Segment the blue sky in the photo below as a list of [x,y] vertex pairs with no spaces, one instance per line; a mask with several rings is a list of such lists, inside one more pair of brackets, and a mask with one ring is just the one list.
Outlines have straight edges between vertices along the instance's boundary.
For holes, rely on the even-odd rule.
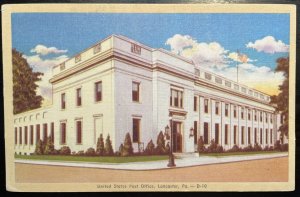
[[[136,40],[153,48],[164,48],[171,51],[171,44],[166,45],[167,40],[177,34],[183,36],[190,36],[183,39],[190,39],[197,43],[217,43],[226,51],[227,55],[238,50],[242,53],[246,54],[249,59],[254,60],[251,64],[259,68],[263,66],[267,67],[273,70],[276,65],[275,61],[279,57],[288,55],[287,51],[279,51],[272,53],[261,51],[254,47],[245,47],[249,42],[253,43],[270,35],[277,42],[281,41],[285,46],[289,46],[289,14],[132,14],[116,13],[112,14],[68,13],[18,13],[12,15],[12,46],[23,53],[28,58],[37,54],[42,61],[50,60],[58,56],[58,54],[52,53],[42,55],[29,51],[38,45],[43,45],[47,47],[55,47],[62,50],[67,50],[67,52],[59,54],[65,57],[69,57],[77,53],[108,36],[112,34],[120,34]],[[227,62],[229,67],[236,65],[236,61]],[[37,64],[32,66],[37,70],[39,65]]]

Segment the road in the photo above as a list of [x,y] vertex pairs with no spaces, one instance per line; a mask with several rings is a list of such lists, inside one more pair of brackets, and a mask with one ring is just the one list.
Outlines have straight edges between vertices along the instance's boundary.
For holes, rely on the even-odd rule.
[[108,183],[109,182],[189,182],[270,182],[284,182],[288,181],[288,157],[277,158],[237,162],[230,163],[206,165],[191,167],[158,170],[140,171],[118,170],[113,170],[90,168],[40,165],[24,164],[16,163],[15,169],[16,175],[16,182],[23,183],[51,183],[98,182]]

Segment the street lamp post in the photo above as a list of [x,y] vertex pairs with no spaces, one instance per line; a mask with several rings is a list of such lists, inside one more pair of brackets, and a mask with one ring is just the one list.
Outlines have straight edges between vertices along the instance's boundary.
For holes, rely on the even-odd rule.
[[173,126],[172,117],[171,115],[169,118],[170,129],[167,125],[166,130],[166,134],[167,132],[169,136],[170,134],[170,145],[169,158],[169,162],[167,166],[170,167],[176,167],[174,159],[173,150],[173,135],[172,130]]

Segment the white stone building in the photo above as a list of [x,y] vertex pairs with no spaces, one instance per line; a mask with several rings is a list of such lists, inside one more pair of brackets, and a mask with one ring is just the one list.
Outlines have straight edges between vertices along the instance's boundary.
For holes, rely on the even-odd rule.
[[270,97],[263,93],[243,85],[196,67],[192,61],[162,49],[153,49],[128,38],[117,35],[112,35],[93,46],[83,51],[59,65],[53,67],[53,76],[50,80],[53,92],[53,105],[14,115],[15,153],[29,154],[34,152],[36,140],[52,135],[56,150],[65,145],[69,146],[72,151],[86,150],[91,147],[96,148],[97,139],[102,132],[105,139],[109,133],[114,150],[118,150],[120,145],[124,141],[125,135],[128,131],[132,138],[135,152],[144,149],[151,138],[155,144],[159,131],[165,131],[165,127],[169,124],[169,115],[173,121],[174,152],[195,152],[197,139],[202,135],[207,145],[213,139],[226,149],[232,148],[235,143],[241,147],[257,142],[263,146],[273,146],[279,135],[278,128],[280,124],[280,117],[275,114],[275,109],[269,103]]

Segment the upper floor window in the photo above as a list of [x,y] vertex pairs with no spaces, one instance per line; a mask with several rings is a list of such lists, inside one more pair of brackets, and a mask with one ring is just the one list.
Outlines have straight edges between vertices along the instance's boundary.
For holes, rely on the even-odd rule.
[[100,43],[96,45],[93,47],[93,50],[94,54],[95,54],[101,51],[101,44]]
[[64,62],[60,64],[60,71],[64,70],[65,68],[65,62]]
[[212,76],[211,74],[207,73],[205,73],[205,79],[211,80]]
[[239,86],[236,84],[234,84],[234,88],[235,90],[239,90]]
[[197,111],[197,105],[198,101],[197,96],[194,96],[194,111]]
[[77,55],[76,57],[75,55],[75,63],[79,62],[80,60],[81,62],[81,55]]
[[222,84],[222,79],[218,77],[215,77],[215,82],[219,84]]
[[102,100],[102,82],[100,81],[101,82],[96,82],[95,85],[95,101],[97,102]]
[[218,115],[219,115],[219,102],[216,102],[215,105],[215,114]]
[[170,104],[170,106],[175,107],[177,107],[182,108],[183,106],[183,91],[172,89],[171,88]]
[[62,93],[61,96],[61,109],[65,109],[66,107],[65,93]]
[[228,117],[229,113],[229,105],[227,104],[225,104],[225,116]]
[[131,52],[134,53],[139,54],[140,56],[141,52],[141,46],[139,46],[135,44],[132,43],[131,46]]
[[132,82],[132,101],[133,101],[139,102],[140,98],[139,100],[140,88],[140,83],[136,82]]
[[208,113],[208,108],[209,110],[208,105],[208,99],[204,99],[204,112],[207,113]]
[[231,83],[229,81],[225,81],[225,86],[229,87],[230,89],[231,87]]
[[76,104],[77,106],[81,106],[82,102],[81,93],[81,88],[77,88],[79,89],[76,89]]

